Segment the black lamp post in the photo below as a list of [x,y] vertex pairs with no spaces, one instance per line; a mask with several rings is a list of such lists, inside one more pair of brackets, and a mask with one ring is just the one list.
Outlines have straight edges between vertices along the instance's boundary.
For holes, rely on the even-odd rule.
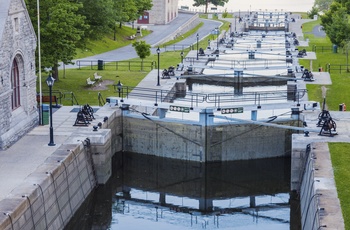
[[50,115],[50,141],[48,145],[49,146],[55,146],[55,145],[53,137],[53,124],[52,107],[52,88],[55,80],[50,74],[46,80],[46,82],[49,88],[50,105],[50,111],[49,109]]
[[219,30],[220,29],[216,28],[217,42],[217,50],[219,50]]
[[160,58],[160,51],[159,46],[156,51],[158,56],[158,71],[157,82],[157,86],[160,86],[160,76],[159,72]]
[[236,26],[237,16],[235,16],[235,32],[237,31],[236,27],[237,28]]
[[182,50],[180,54],[181,56],[181,62],[183,65],[183,58],[184,54]]
[[[117,84],[118,93],[119,99],[121,96],[123,84],[120,82],[120,79]],[[122,102],[123,102],[123,99],[119,100]]]
[[117,84],[118,94],[120,98],[121,96],[121,92],[123,84],[120,82],[120,79]]
[[199,43],[198,45],[199,39],[199,35],[198,32],[196,36],[197,38],[197,59],[195,60],[198,60],[198,51],[199,53],[198,47]]

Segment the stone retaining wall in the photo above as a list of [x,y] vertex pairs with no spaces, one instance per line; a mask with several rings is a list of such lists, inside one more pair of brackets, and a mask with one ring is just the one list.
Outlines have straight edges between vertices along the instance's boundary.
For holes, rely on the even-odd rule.
[[94,188],[96,184],[91,156],[88,155],[87,146],[87,142],[76,145],[63,145],[34,172],[29,176],[22,185],[13,190],[10,196],[0,202],[0,210],[5,214],[0,216],[0,229],[6,230],[19,229],[63,229],[75,212]]
[[111,159],[113,154],[111,150],[119,150],[115,145],[112,149],[111,143],[116,143],[119,145],[118,141],[112,142],[111,131],[106,129],[100,129],[96,132],[89,129],[81,129],[68,138],[50,157],[31,174],[29,175],[21,185],[13,190],[9,196],[0,202],[0,212],[5,214],[0,216],[0,229],[4,230],[23,229],[63,229],[87,197],[93,190],[97,184],[104,184],[109,179],[112,172],[112,168]]
[[[340,203],[337,194],[329,151],[327,143],[314,142],[306,145],[304,142],[299,140],[293,136],[292,162],[291,167],[291,190],[296,192],[298,194],[300,205],[300,214],[301,218],[300,229],[304,230],[317,230],[326,227],[329,229],[344,229],[344,221],[341,210]],[[302,147],[302,142],[305,145]]]

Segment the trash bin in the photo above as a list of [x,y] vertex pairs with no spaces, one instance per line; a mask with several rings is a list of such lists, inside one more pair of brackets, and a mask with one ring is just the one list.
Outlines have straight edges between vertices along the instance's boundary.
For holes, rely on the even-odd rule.
[[333,53],[337,53],[337,45],[333,45]]
[[343,104],[339,104],[339,111],[343,111]]
[[47,104],[42,104],[42,125],[48,125],[49,123],[49,105]]
[[103,70],[103,60],[98,60],[98,70]]

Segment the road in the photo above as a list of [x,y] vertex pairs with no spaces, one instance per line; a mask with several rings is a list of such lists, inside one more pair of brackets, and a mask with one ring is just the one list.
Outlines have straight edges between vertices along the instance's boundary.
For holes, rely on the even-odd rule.
[[[169,36],[169,32],[181,26],[193,16],[193,14],[189,14],[179,13],[179,16],[170,23],[166,25],[150,25],[146,27],[153,32],[142,39],[152,46],[151,51],[152,54],[156,54],[157,47],[154,47],[157,43],[165,37]],[[78,60],[88,61],[95,60],[102,60],[106,62],[113,61],[118,61],[127,60],[138,57],[132,45],[129,45],[124,47],[100,54],[80,59]],[[221,26],[221,22],[210,20],[204,19],[200,19],[204,24],[198,29],[199,40],[206,39],[207,36],[210,35],[212,30],[217,27]],[[178,45],[186,45],[187,47],[197,42],[197,38],[195,33],[179,42]],[[74,68],[79,68],[76,64],[72,65],[65,65],[65,69]],[[72,62],[76,63],[77,59]],[[161,52],[165,51],[161,49]]]

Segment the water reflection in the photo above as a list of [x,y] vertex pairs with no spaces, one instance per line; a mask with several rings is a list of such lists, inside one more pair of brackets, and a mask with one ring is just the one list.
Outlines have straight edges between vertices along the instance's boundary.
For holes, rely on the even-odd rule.
[[125,152],[116,154],[113,163],[113,176],[106,185],[100,186],[85,204],[77,216],[66,229],[91,229],[227,229],[289,229],[290,211],[289,203],[290,167],[290,158],[278,158],[248,161],[209,163],[197,163],[149,156]]

